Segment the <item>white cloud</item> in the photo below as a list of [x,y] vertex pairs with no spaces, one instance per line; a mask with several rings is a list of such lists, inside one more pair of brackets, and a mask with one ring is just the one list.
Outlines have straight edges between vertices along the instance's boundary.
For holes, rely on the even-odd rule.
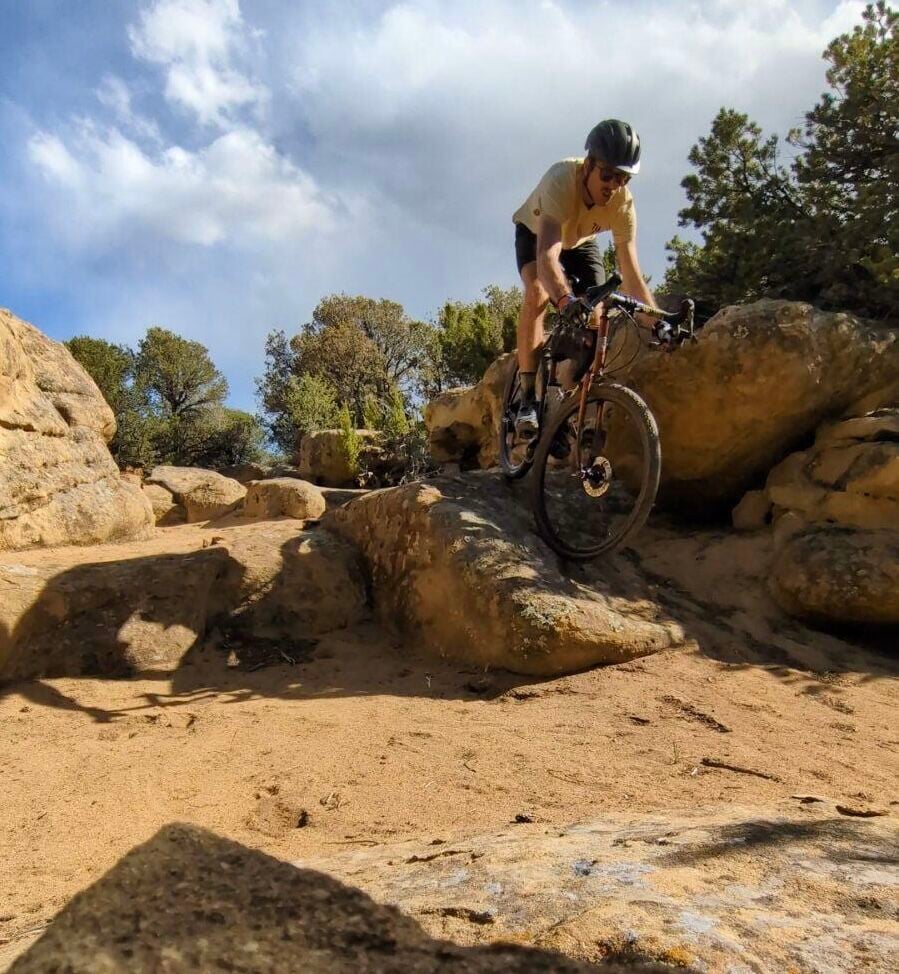
[[506,220],[552,160],[581,152],[586,131],[602,117],[617,116],[632,120],[644,138],[646,161],[636,192],[644,228],[661,211],[670,237],[688,151],[723,104],[746,111],[768,129],[782,133],[799,122],[825,85],[820,54],[834,34],[857,22],[862,2],[842,2],[826,20],[820,6],[779,0],[696,0],[677,5],[656,0],[635,4],[458,0],[451,6],[431,0],[395,3],[368,22],[347,26],[330,18],[311,24],[297,37],[294,58],[295,108],[315,140],[315,168],[349,179],[358,173],[418,219],[477,240]]
[[237,0],[157,0],[153,5],[141,11],[138,24],[128,29],[132,52],[137,57],[166,69],[165,95],[168,100],[192,112],[201,123],[226,127],[233,125],[239,108],[263,106],[269,97],[268,89],[244,75],[235,63],[245,58],[254,35],[247,30]]
[[74,248],[96,250],[144,239],[152,246],[159,240],[205,247],[224,244],[246,251],[256,246],[297,241],[312,231],[329,231],[340,208],[337,199],[322,192],[313,178],[275,148],[259,129],[236,119],[235,108],[262,100],[262,90],[231,68],[229,59],[246,48],[252,35],[242,18],[237,0],[158,0],[140,13],[139,25],[129,31],[133,54],[166,67],[165,95],[194,110],[199,122],[218,122],[224,131],[196,149],[165,142],[157,121],[134,112],[130,87],[120,76],[106,75],[96,91],[99,102],[114,116],[114,124],[81,117],[59,132],[39,131],[28,142],[28,156],[45,178],[66,196],[66,213],[51,205],[47,210],[59,233]]
[[[632,120],[645,140],[645,164],[633,186],[639,209],[641,263],[657,282],[664,268],[664,243],[675,231],[687,154],[723,104],[748,113],[770,133],[799,124],[826,86],[821,52],[832,37],[859,22],[860,0],[708,0],[609,2],[605,0],[379,0],[336,5],[320,0],[243,4],[246,16],[266,17],[264,36],[247,23],[236,0],[145,0],[128,37],[133,65],[98,69],[96,117],[33,127],[27,157],[41,178],[38,194],[27,181],[0,190],[32,215],[17,224],[33,244],[35,278],[53,282],[86,307],[79,327],[134,341],[153,320],[206,343],[248,405],[266,330],[299,325],[323,295],[342,290],[398,299],[413,315],[431,316],[445,298],[473,298],[487,282],[516,283],[510,215],[549,163],[580,151],[587,128],[612,114]],[[68,243],[56,255],[48,231]]]
[[108,245],[118,237],[142,234],[177,243],[208,246],[228,242],[238,247],[292,240],[311,230],[328,230],[332,224],[333,203],[319,191],[311,178],[281,156],[254,131],[240,128],[224,134],[196,153],[174,145],[151,155],[116,128],[103,129],[82,120],[68,146],[56,135],[40,131],[29,141],[30,158],[51,181],[66,191],[68,210],[59,227],[81,246]]
[[157,123],[140,115],[133,110],[131,92],[126,82],[117,76],[107,75],[103,79],[96,92],[98,100],[107,108],[126,130],[134,132],[136,136],[154,143],[159,143],[163,140]]

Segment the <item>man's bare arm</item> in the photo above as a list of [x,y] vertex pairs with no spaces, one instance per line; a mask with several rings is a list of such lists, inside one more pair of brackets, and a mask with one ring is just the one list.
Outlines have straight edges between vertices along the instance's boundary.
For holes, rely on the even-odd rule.
[[[622,279],[622,288],[625,293],[655,308],[655,301],[644,279],[640,269],[637,255],[636,240],[620,243],[616,241],[616,255]],[[639,319],[641,324],[645,327],[652,327],[654,319],[641,315]]]
[[560,260],[562,248],[561,235],[561,225],[554,219],[544,215],[540,220],[538,227],[536,248],[538,277],[555,305],[560,301],[571,289]]

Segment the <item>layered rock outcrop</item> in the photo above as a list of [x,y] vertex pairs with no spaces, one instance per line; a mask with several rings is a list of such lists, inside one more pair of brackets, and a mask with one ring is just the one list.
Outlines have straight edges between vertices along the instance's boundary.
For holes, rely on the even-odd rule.
[[[823,312],[803,303],[769,300],[723,309],[703,327],[696,343],[683,346],[672,354],[644,351],[614,376],[637,390],[649,403],[660,429],[663,460],[660,502],[696,514],[731,507],[750,486],[829,418],[841,415],[851,404],[890,386],[899,372],[899,333],[896,329],[860,320],[850,315]],[[428,406],[424,415],[434,456],[439,462],[476,460],[482,468],[495,464],[500,402],[511,355],[495,361],[477,387],[445,393]],[[625,366],[632,355],[624,348],[619,356]]]
[[820,620],[871,623],[899,623],[899,407],[886,407],[822,425],[811,447],[790,455],[770,472],[763,490],[750,492],[733,512],[736,527],[751,530],[772,522],[777,544],[770,584],[774,597],[792,614]]
[[89,544],[145,537],[154,529],[152,506],[136,485],[122,479],[106,445],[115,432],[115,418],[92,380],[63,345],[49,339],[31,325],[0,308],[0,551],[52,545]]

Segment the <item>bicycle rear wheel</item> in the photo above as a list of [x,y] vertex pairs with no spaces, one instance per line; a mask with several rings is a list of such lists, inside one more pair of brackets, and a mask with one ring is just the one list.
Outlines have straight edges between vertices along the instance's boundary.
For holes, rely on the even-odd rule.
[[[661,465],[661,454],[657,424],[643,400],[630,389],[613,383],[599,383],[588,392],[584,421],[578,429],[579,395],[572,396],[544,432],[535,452],[532,501],[537,527],[542,537],[560,556],[581,562],[618,548],[644,525],[657,495]],[[555,459],[567,452],[566,459]]]

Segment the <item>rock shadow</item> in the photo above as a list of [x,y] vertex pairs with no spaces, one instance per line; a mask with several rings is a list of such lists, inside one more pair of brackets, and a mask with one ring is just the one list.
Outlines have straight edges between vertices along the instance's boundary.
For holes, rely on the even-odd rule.
[[[128,853],[96,883],[75,897],[55,918],[41,937],[13,964],[9,974],[34,974],[55,969],[87,974],[96,970],[97,957],[108,967],[143,974],[165,970],[190,973],[224,969],[252,974],[274,971],[345,972],[368,971],[374,974],[428,974],[449,970],[461,974],[580,974],[601,970],[611,974],[621,971],[613,958],[596,967],[548,950],[505,943],[465,947],[429,936],[417,922],[393,906],[379,904],[368,895],[321,872],[298,868],[197,827],[177,824],[164,827],[147,842]],[[638,963],[626,966],[630,974],[661,974],[662,966]]]
[[674,850],[660,857],[659,861],[665,865],[677,867],[693,867],[720,856],[730,857],[744,855],[755,857],[763,855],[766,848],[779,844],[796,843],[812,843],[824,849],[827,859],[836,864],[869,863],[890,866],[899,865],[899,844],[872,833],[862,821],[849,818],[827,818],[804,822],[770,819],[754,819],[720,826],[713,841],[699,843]]
[[228,558],[226,551],[212,547],[189,552],[164,554],[76,565],[53,574],[28,576],[32,591],[21,589],[18,593],[24,607],[12,626],[0,622],[0,696],[14,691],[38,704],[82,711],[101,721],[109,720],[115,712],[84,706],[57,688],[41,681],[45,678],[91,676],[122,678],[164,667],[173,671],[203,637],[214,586],[227,570]]

